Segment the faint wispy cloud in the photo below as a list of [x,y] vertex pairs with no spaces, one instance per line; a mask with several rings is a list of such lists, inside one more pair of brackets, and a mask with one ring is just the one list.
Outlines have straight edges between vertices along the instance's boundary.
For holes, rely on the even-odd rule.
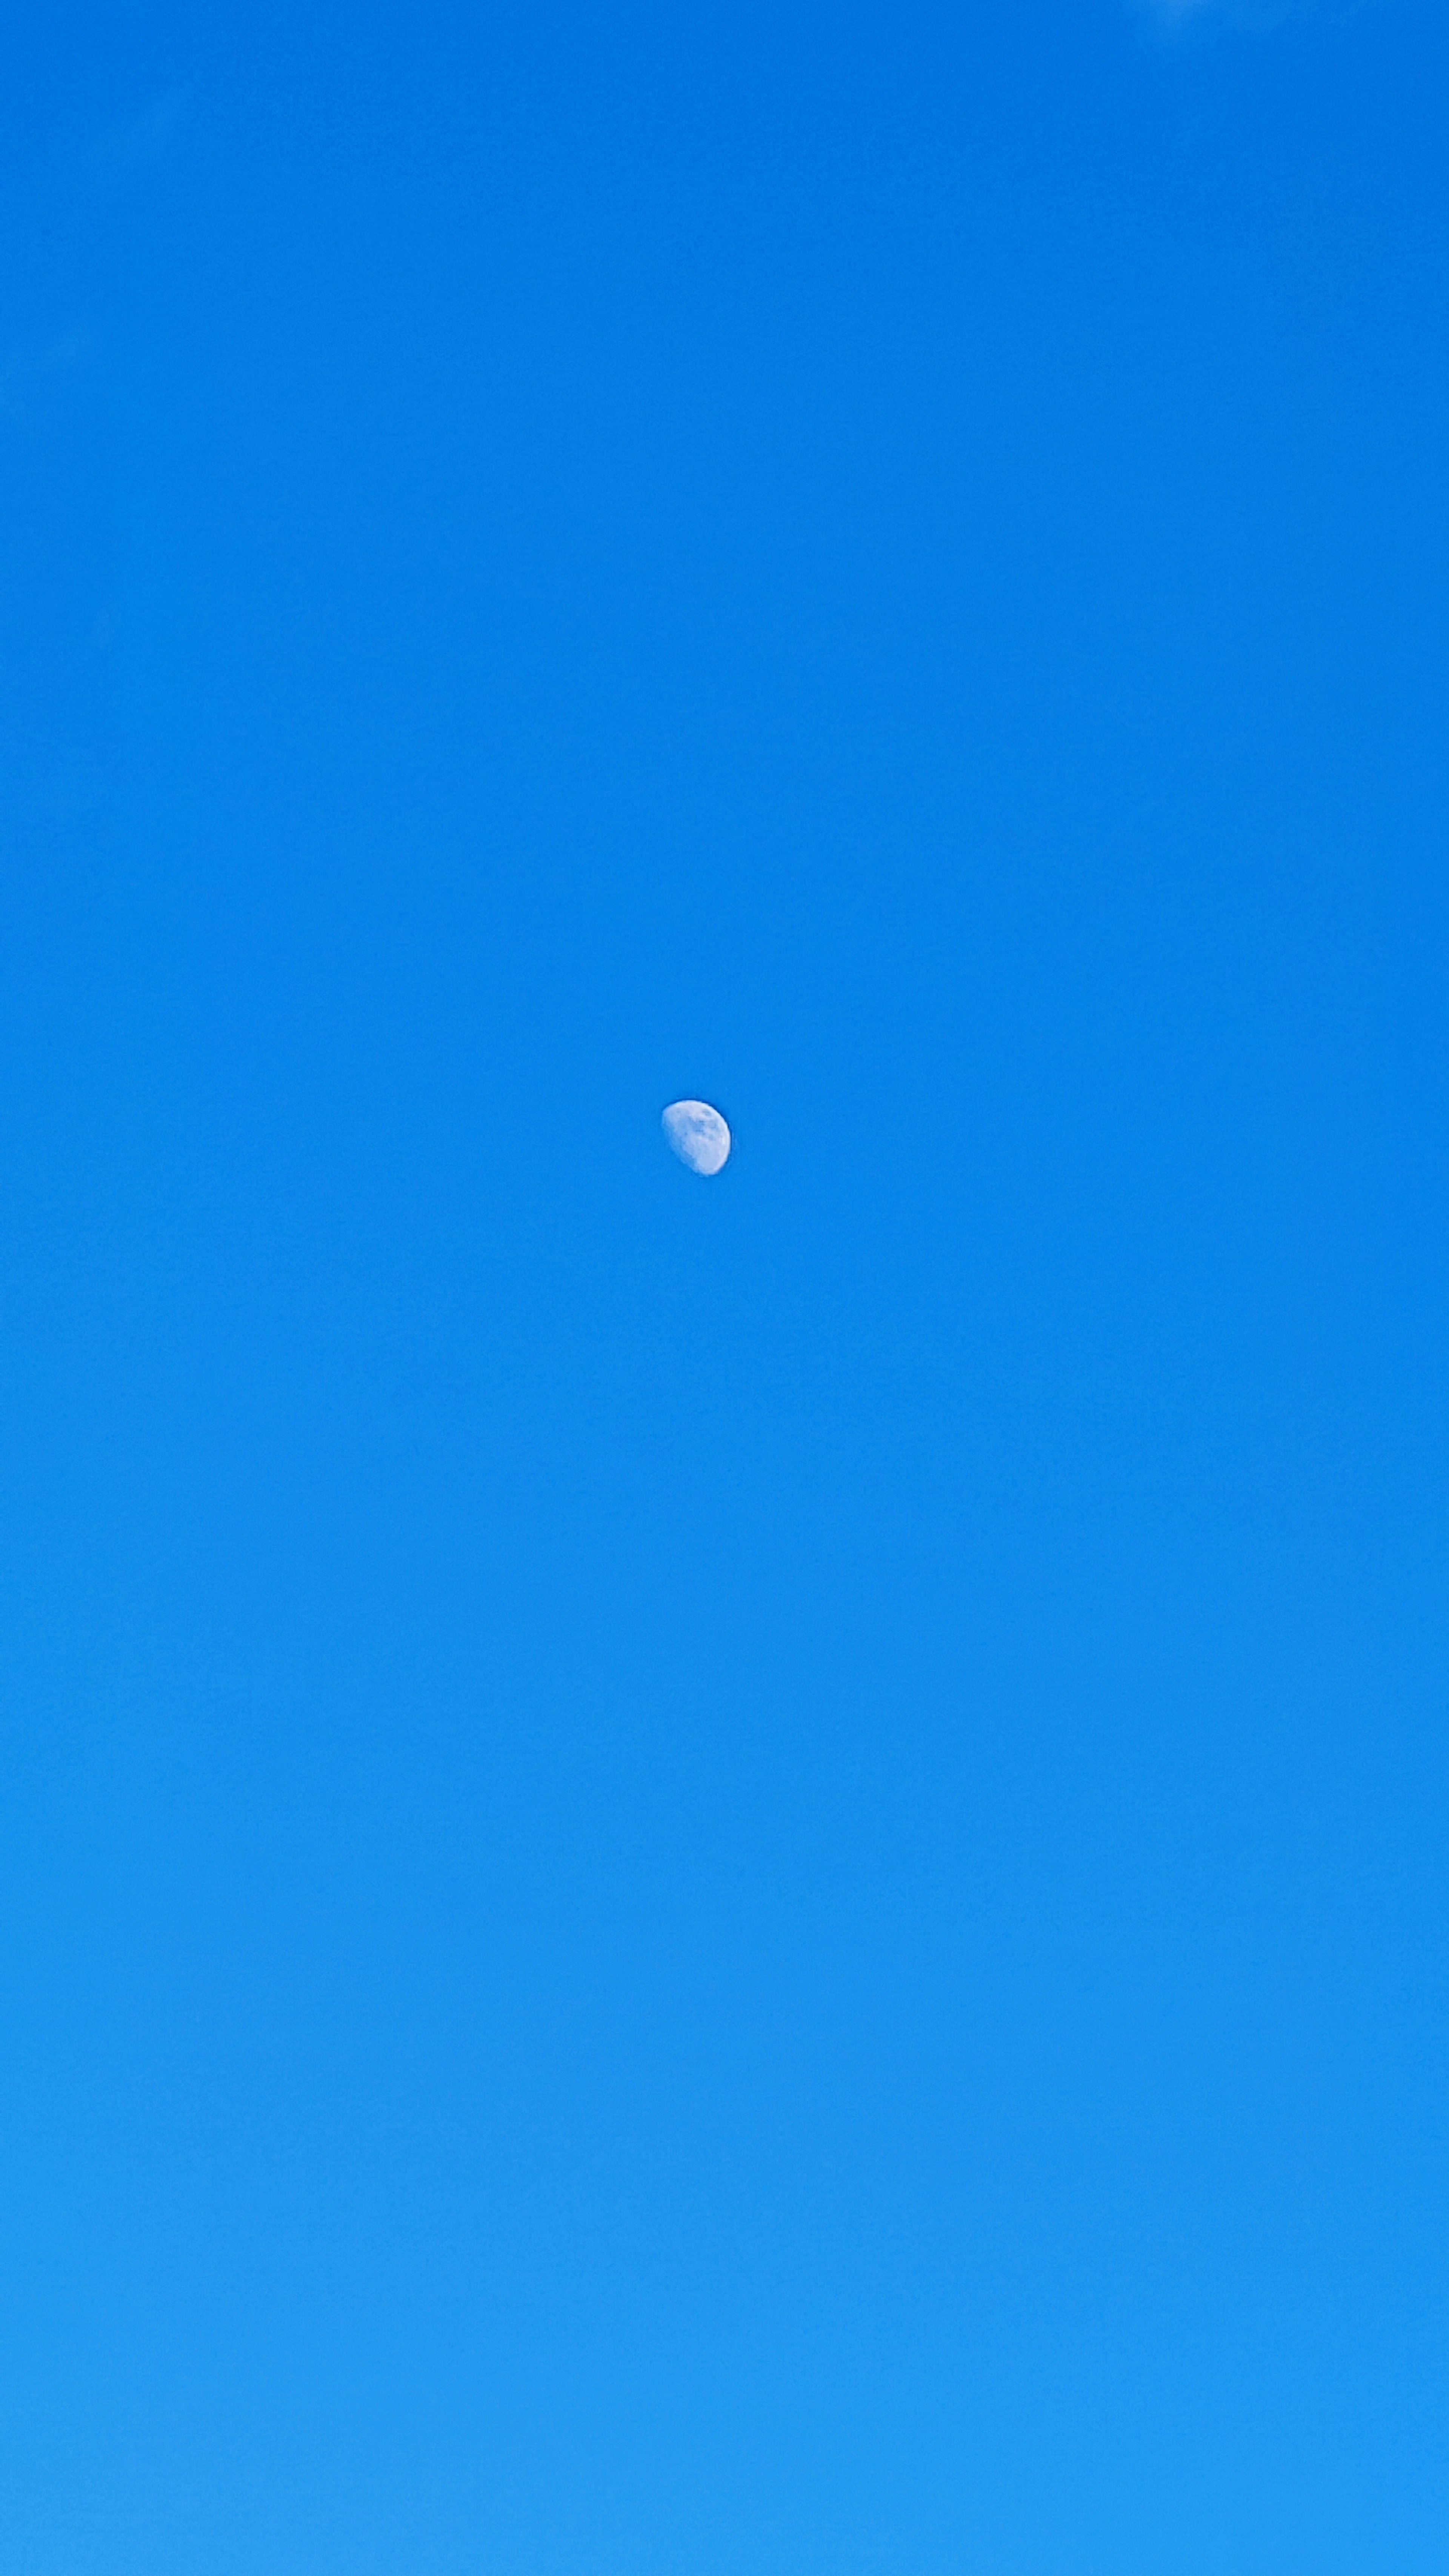
[[1244,32],[1266,32],[1304,13],[1313,0],[1138,0],[1139,11],[1164,36],[1180,35],[1190,27],[1210,22]]
[[156,161],[167,149],[186,112],[186,93],[178,88],[161,95],[128,126],[113,134],[101,148],[100,163],[104,176],[119,177]]

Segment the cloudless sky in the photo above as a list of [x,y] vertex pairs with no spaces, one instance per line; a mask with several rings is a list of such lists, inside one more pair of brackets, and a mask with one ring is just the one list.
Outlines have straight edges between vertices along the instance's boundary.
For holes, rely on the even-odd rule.
[[[65,1],[10,16],[0,111],[0,2563],[15,2576],[1433,2576],[1449,2562],[1449,1904],[1446,1900],[1449,609],[1449,21],[1427,2],[1153,16],[1117,0],[442,4]],[[736,1152],[710,1183],[670,1158],[659,1111],[681,1094],[719,1103]]]

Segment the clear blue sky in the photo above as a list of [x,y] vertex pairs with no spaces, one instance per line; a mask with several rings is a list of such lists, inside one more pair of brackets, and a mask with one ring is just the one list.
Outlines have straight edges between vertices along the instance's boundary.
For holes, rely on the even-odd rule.
[[[458,6],[59,3],[13,15],[0,88],[0,1635],[0,2561],[9,2576],[1438,2576],[1449,2561],[1449,1903],[1446,1899],[1449,607],[1449,21],[1428,4],[1153,16],[1114,0]],[[681,1093],[719,1102],[737,1148],[707,1184],[670,1158],[658,1114]]]

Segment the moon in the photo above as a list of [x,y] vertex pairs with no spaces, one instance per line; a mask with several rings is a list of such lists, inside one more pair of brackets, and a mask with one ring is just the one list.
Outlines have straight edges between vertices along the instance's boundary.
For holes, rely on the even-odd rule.
[[703,1101],[686,1099],[673,1103],[663,1111],[662,1124],[667,1141],[680,1160],[696,1174],[707,1177],[717,1175],[729,1157],[732,1142],[729,1127],[719,1111]]

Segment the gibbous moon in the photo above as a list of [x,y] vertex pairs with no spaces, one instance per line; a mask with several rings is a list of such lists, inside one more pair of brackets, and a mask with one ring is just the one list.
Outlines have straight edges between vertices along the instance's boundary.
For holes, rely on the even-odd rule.
[[713,1176],[723,1168],[731,1149],[731,1133],[722,1115],[709,1104],[696,1100],[680,1100],[663,1111],[662,1122],[667,1141],[681,1161],[700,1176]]

